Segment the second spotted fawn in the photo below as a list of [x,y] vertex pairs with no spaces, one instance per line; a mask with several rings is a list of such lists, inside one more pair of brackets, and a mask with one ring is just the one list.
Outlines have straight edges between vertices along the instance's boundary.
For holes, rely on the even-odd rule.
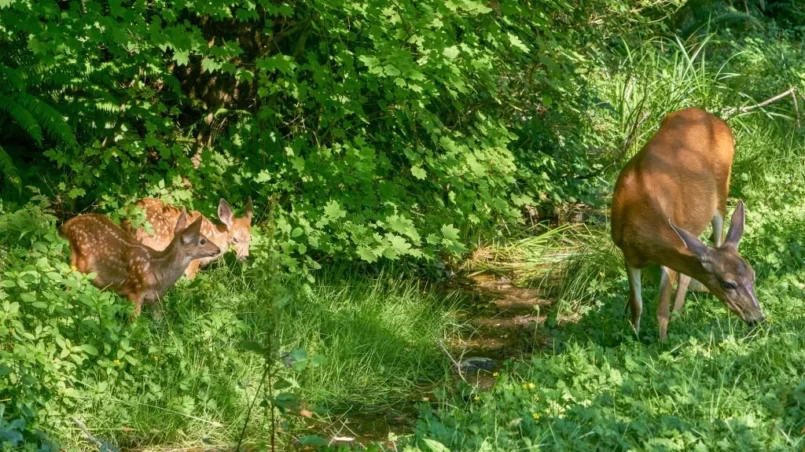
[[[194,279],[199,269],[222,257],[225,252],[231,247],[240,261],[248,258],[250,245],[250,229],[253,211],[251,200],[247,200],[243,217],[235,217],[232,208],[225,199],[221,198],[219,202],[217,213],[221,223],[217,224],[204,217],[200,212],[192,211],[187,213],[190,222],[201,218],[201,232],[219,247],[220,251],[217,255],[199,259],[193,260],[184,272],[187,279]],[[122,222],[123,228],[131,233],[133,237],[143,244],[157,250],[165,249],[169,244],[173,236],[173,226],[182,212],[180,208],[164,203],[160,199],[148,198],[143,198],[134,205],[143,209],[147,221],[151,224],[152,233],[147,233],[143,227],[135,228],[127,221]]]
[[71,265],[83,273],[95,273],[94,285],[102,289],[109,289],[130,299],[134,304],[134,315],[139,317],[143,302],[150,304],[156,302],[173,286],[193,260],[215,256],[220,253],[220,249],[200,232],[202,223],[200,217],[187,227],[187,213],[183,210],[175,224],[173,238],[164,250],[158,251],[143,245],[104,215],[96,214],[80,215],[69,220],[61,227],[61,235],[69,241],[71,252]]

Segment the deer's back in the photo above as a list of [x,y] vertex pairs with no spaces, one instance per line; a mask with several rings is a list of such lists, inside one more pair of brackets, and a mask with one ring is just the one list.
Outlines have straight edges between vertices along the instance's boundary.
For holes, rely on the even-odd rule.
[[[156,250],[161,251],[168,247],[173,238],[175,226],[181,214],[181,210],[169,205],[163,203],[159,200],[151,198],[144,198],[134,205],[144,210],[146,219],[150,223],[152,232],[148,234],[143,227],[134,229],[127,221],[124,226],[133,236],[140,243]],[[188,219],[190,220],[191,213],[188,213]]]
[[679,226],[696,235],[701,234],[716,213],[725,214],[730,174],[734,150],[732,134],[725,122],[704,111],[693,107],[667,115],[655,135],[626,165],[619,176],[613,197],[612,208],[612,238],[619,247],[644,246],[647,242],[657,238],[677,241],[668,223],[669,219]]
[[95,285],[104,288],[108,287],[118,292],[122,292],[127,285],[127,280],[134,276],[135,270],[149,265],[149,251],[138,243],[125,231],[116,225],[105,216],[97,214],[85,214],[70,219],[62,227],[62,235],[70,242],[71,252],[75,255],[73,260],[80,271],[84,273],[96,273]]

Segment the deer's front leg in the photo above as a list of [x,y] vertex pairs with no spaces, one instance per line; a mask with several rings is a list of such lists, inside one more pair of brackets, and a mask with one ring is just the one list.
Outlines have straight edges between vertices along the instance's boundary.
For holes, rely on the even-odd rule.
[[133,322],[140,316],[143,300],[143,295],[136,293],[130,293],[126,296],[134,303],[134,311],[133,315],[129,320]]
[[627,263],[627,273],[630,286],[630,294],[628,306],[631,311],[631,322],[636,334],[639,334],[640,321],[643,303],[642,302],[641,273],[640,269],[630,267]]
[[659,330],[659,337],[661,342],[665,341],[667,334],[667,329],[670,317],[670,301],[673,290],[673,284],[677,276],[677,272],[668,268],[663,266],[661,269],[662,274],[660,288],[659,300],[657,314]]

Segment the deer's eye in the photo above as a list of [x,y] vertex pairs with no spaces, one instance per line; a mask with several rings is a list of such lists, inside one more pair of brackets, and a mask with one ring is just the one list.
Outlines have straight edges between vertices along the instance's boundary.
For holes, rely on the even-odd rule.
[[232,243],[235,244],[239,243],[238,242],[238,239],[234,237],[232,239]]
[[206,240],[203,238],[199,240],[199,244],[202,246],[204,246],[206,244]]
[[735,282],[731,281],[722,281],[721,284],[722,288],[726,290],[733,290],[737,288],[737,284]]

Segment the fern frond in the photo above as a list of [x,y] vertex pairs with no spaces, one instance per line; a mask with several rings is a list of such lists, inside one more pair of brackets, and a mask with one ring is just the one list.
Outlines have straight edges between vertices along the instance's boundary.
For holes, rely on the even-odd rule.
[[26,86],[24,76],[20,71],[0,63],[0,86],[9,86],[18,91],[24,91]]
[[43,138],[43,132],[36,117],[23,105],[17,102],[13,97],[0,95],[0,112],[6,112],[16,124],[40,146]]
[[17,169],[12,160],[10,155],[0,145],[0,176],[3,176],[6,180],[19,189],[21,186],[21,181],[18,174]]
[[49,137],[71,147],[78,147],[77,140],[70,125],[66,122],[61,113],[53,107],[35,96],[23,93],[20,93],[14,96],[15,100],[31,112]]

